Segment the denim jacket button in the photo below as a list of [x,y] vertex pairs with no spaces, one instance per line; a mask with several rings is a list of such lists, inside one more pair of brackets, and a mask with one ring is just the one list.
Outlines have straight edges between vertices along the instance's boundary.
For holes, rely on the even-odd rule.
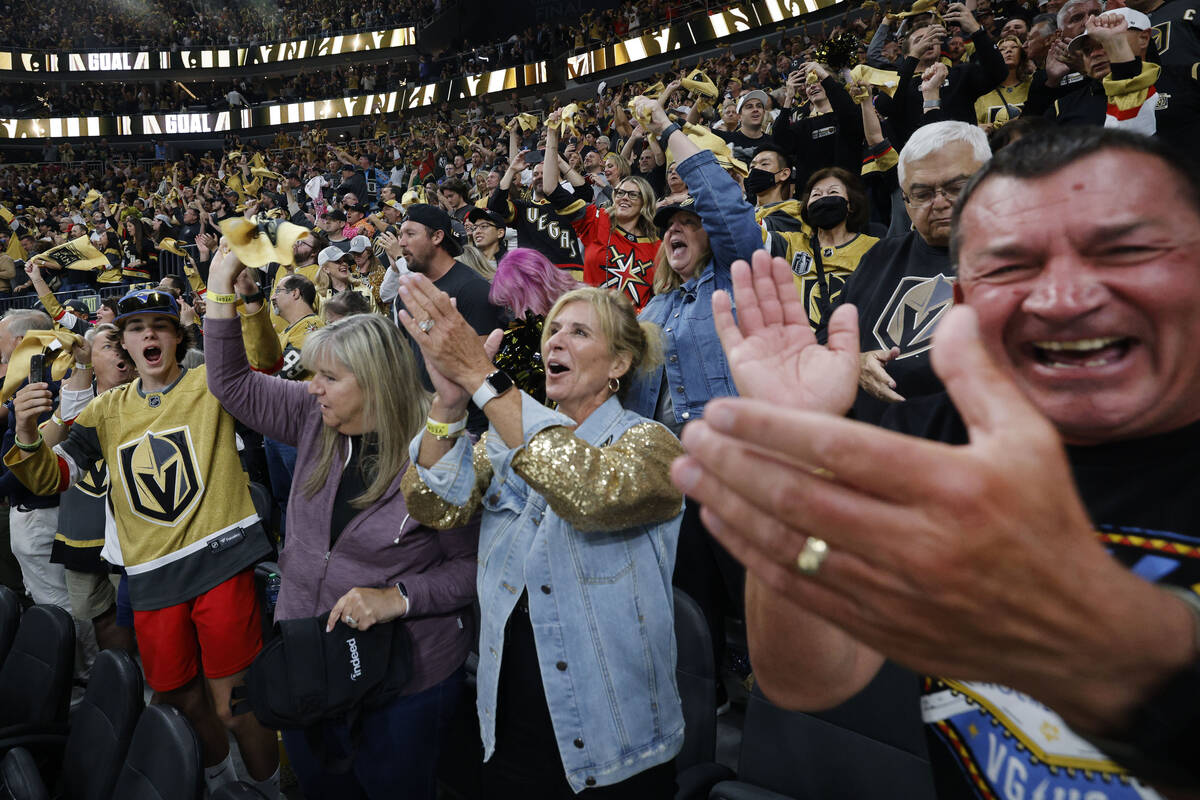
[[676,354],[672,354],[669,360],[673,363],[677,362],[678,361],[678,357]]
[[489,498],[492,503],[496,503],[499,501],[500,497],[499,493],[493,493]]
[[584,745],[584,741],[580,738],[576,738],[573,743],[576,748],[583,749]]
[[543,593],[547,595],[551,594],[551,587],[547,585],[542,585],[540,588]]
[[688,412],[683,412],[680,416],[684,419],[689,419],[690,417],[690,413]]
[[596,779],[593,777],[587,777],[584,783],[588,786],[596,786]]
[[560,671],[565,671],[567,668],[567,663],[564,661],[558,661],[556,664],[556,668]]

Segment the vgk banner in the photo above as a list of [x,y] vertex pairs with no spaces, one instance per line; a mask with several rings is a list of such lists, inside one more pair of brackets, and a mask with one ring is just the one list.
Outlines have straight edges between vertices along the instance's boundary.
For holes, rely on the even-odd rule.
[[761,27],[786,22],[837,4],[843,0],[753,0],[745,3],[728,6],[725,10],[709,14],[707,18],[696,17],[620,42],[567,58],[567,79],[576,79],[599,72]]
[[38,259],[52,262],[57,268],[84,271],[91,271],[110,268],[110,264],[107,258],[93,246],[87,236],[82,236],[39,254]]
[[144,77],[152,77],[154,72],[174,70],[198,70],[286,64],[302,60],[370,51],[415,48],[415,27],[405,27],[345,35],[323,36],[247,47],[201,48],[157,52],[153,51],[77,52],[59,53],[7,50],[0,51],[0,72],[35,73],[122,73],[135,72]]

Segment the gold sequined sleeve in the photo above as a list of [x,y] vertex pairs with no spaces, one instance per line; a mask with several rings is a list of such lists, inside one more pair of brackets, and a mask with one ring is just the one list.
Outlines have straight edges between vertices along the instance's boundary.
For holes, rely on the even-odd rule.
[[684,451],[676,437],[660,425],[648,422],[633,426],[611,445],[596,448],[578,438],[567,428],[559,426],[543,429],[511,461],[514,471],[544,497],[557,515],[578,529],[585,531],[610,531],[668,520],[681,512],[682,496],[669,481],[670,463]]
[[401,490],[405,496],[408,513],[416,520],[437,530],[444,530],[465,526],[478,511],[481,499],[492,478],[492,467],[486,451],[487,433],[474,446],[472,453],[473,466],[475,473],[475,484],[468,502],[462,506],[457,506],[444,500],[431,489],[422,479],[415,463],[411,464],[402,479]]

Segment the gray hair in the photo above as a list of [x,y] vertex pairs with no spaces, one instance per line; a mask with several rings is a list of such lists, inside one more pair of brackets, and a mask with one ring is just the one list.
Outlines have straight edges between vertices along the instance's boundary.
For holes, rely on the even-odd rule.
[[919,127],[910,137],[900,153],[897,169],[900,185],[904,188],[907,164],[934,154],[953,142],[963,142],[970,147],[976,160],[982,165],[990,159],[991,153],[986,134],[978,127],[969,123],[953,120],[936,122]]
[[1049,28],[1047,35],[1054,32],[1058,29],[1056,15],[1048,13],[1043,13],[1034,17],[1030,26],[1031,30],[1041,25],[1047,25]]
[[120,338],[120,331],[116,325],[111,323],[100,323],[88,329],[84,334],[84,339],[91,344],[98,335],[103,333],[108,334],[119,342]]
[[1093,2],[1095,0],[1069,0],[1057,11],[1056,24],[1058,29],[1062,29],[1069,14],[1071,9],[1082,4]]
[[22,337],[31,330],[53,330],[54,325],[51,317],[45,312],[34,309],[13,309],[4,314],[3,321],[9,335],[15,338]]

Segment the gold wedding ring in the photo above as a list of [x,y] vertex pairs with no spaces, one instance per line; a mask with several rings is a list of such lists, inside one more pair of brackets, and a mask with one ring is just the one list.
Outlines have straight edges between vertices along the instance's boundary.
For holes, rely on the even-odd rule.
[[809,536],[805,542],[795,561],[797,570],[802,574],[808,576],[816,576],[829,553],[828,545],[823,539],[813,536]]

